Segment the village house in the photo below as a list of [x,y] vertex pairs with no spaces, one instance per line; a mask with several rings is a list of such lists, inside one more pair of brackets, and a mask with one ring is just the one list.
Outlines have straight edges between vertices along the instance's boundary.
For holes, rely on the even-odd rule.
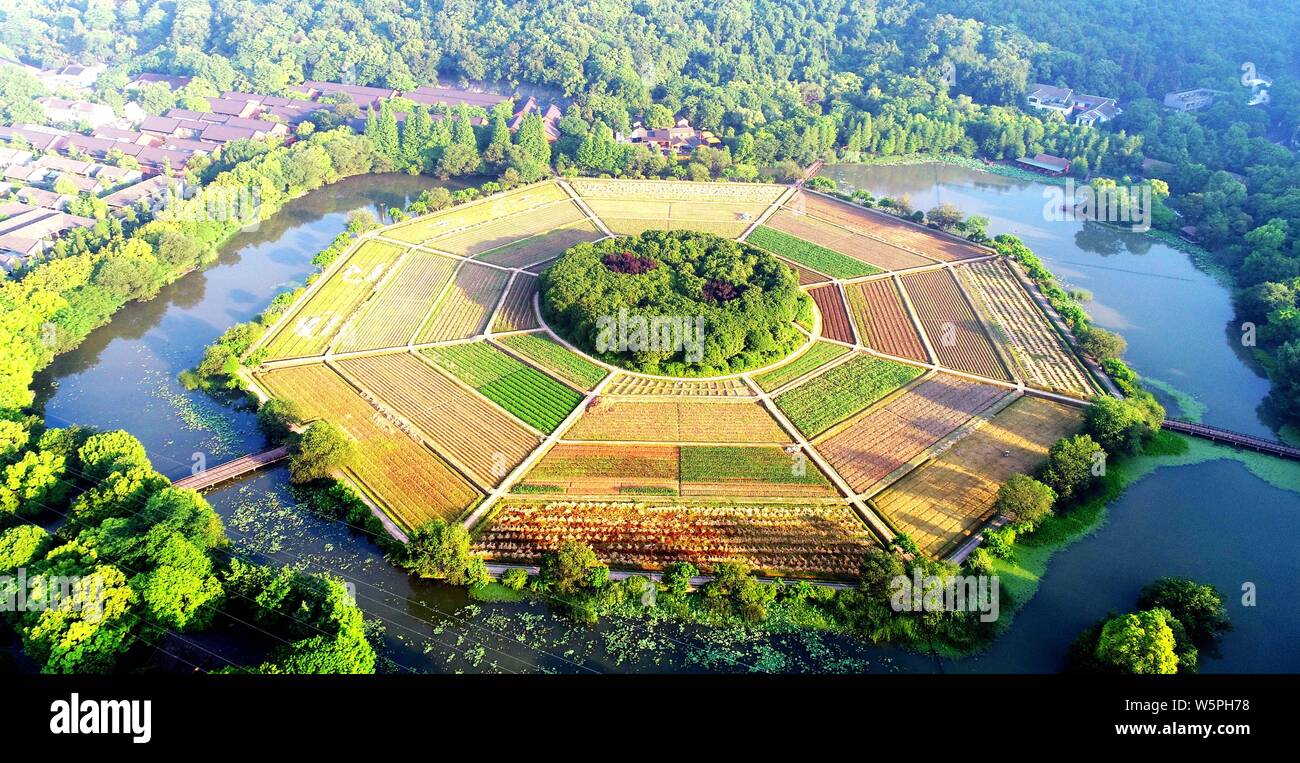
[[191,83],[191,77],[179,75],[169,75],[154,73],[141,73],[125,85],[126,90],[138,90],[148,85],[160,83],[167,85],[173,92]]
[[92,129],[115,121],[117,117],[110,106],[83,101],[76,101],[50,96],[35,98],[35,103],[41,107],[47,121],[54,123],[65,123],[75,125],[87,124]]
[[1067,174],[1070,170],[1071,164],[1068,159],[1044,153],[1038,153],[1033,158],[1021,157],[1016,160],[1016,165],[1024,169],[1041,174],[1052,176],[1059,176]]
[[1039,111],[1054,111],[1061,114],[1066,120],[1082,125],[1091,125],[1110,121],[1123,112],[1114,99],[1100,96],[1080,94],[1071,89],[1039,83],[1034,83],[1028,95],[1028,104]]
[[665,128],[647,128],[639,121],[633,124],[633,128],[627,136],[617,135],[616,139],[620,142],[636,145],[645,145],[667,157],[685,161],[699,146],[718,148],[723,143],[712,132],[694,129],[686,118],[679,118],[673,127]]
[[71,230],[93,227],[97,222],[93,219],[75,216],[63,212],[45,208],[32,208],[0,220],[0,265],[7,273],[26,265],[31,259],[43,253],[54,240]]
[[1199,110],[1206,108],[1213,104],[1217,97],[1224,94],[1223,92],[1206,88],[1197,88],[1166,93],[1163,99],[1163,105],[1167,108],[1181,112],[1187,112]]
[[561,137],[558,123],[563,115],[558,106],[552,102],[543,112],[535,98],[530,96],[514,115],[508,126],[511,132],[517,132],[522,123],[525,116],[534,113],[541,115],[543,123],[543,128],[546,139],[549,143],[553,143]]

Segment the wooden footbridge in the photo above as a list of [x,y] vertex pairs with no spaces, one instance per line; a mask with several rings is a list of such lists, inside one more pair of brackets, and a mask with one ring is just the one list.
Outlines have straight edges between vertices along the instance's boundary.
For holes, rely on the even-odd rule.
[[1300,461],[1300,448],[1292,447],[1275,441],[1239,433],[1216,427],[1173,419],[1166,419],[1162,425],[1163,429],[1209,440],[1214,442],[1252,450],[1274,456]]
[[174,482],[174,487],[198,490],[204,490],[287,458],[289,448],[282,446],[264,452],[245,456],[199,472],[191,476]]

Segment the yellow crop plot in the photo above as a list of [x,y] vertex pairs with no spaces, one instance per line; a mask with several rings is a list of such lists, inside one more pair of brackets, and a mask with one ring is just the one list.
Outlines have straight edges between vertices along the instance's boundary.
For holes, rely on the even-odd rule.
[[324,276],[326,280],[283,323],[267,346],[269,359],[304,357],[323,354],[343,324],[372,292],[404,250],[399,246],[371,240],[363,243],[333,271]]

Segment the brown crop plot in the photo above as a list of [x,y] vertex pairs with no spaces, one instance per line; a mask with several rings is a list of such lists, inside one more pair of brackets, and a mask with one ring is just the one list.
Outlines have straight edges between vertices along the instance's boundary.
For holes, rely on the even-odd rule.
[[783,208],[768,218],[766,225],[885,270],[899,270],[934,264],[935,260],[840,226],[832,222],[805,215]]
[[641,397],[615,398],[597,397],[563,437],[568,440],[616,440],[650,442],[789,443],[790,438],[758,402],[720,400],[683,400],[667,397]]
[[391,238],[412,243],[422,243],[439,236],[446,236],[458,231],[541,206],[569,199],[569,195],[554,182],[545,182],[518,189],[447,209],[387,228],[384,234]]
[[408,353],[401,353],[337,361],[338,369],[355,385],[367,391],[395,413],[416,427],[431,447],[458,463],[481,485],[495,486],[539,444],[539,437],[522,426],[512,417]]
[[669,503],[656,506],[630,502],[510,502],[502,507],[477,539],[475,547],[493,559],[535,563],[543,551],[557,549],[565,540],[577,540],[591,546],[602,561],[620,567],[655,570],[675,561],[687,561],[708,572],[719,562],[738,559],[765,573],[809,577],[853,577],[865,555],[875,544],[855,512],[843,504],[795,505]]
[[653,445],[633,446],[565,443],[561,442],[553,447],[537,461],[515,488],[517,493],[549,493],[596,496],[626,494],[678,495],[679,491],[679,448],[675,445]]
[[477,255],[474,259],[506,267],[522,267],[555,257],[577,243],[594,241],[604,237],[592,222],[585,220],[536,234],[513,243]]
[[892,278],[884,278],[845,286],[849,306],[864,344],[881,353],[929,363],[925,348],[903,303]]
[[833,284],[808,290],[822,315],[822,335],[828,338],[851,344],[855,341],[851,322],[838,286]]
[[1074,355],[1065,345],[1042,311],[1002,260],[973,263],[956,269],[978,310],[983,315],[1015,365],[1020,378],[1035,386],[1081,397],[1093,395],[1096,390]]
[[[585,216],[575,203],[569,200],[562,200],[551,204],[491,220],[477,226],[431,240],[425,245],[438,250],[464,256],[476,256],[552,230],[584,221]],[[544,255],[537,255],[527,262],[543,259]]]
[[406,345],[421,321],[448,281],[457,264],[454,259],[417,250],[409,250],[404,256],[396,271],[362,307],[338,341],[335,352],[344,352],[375,349]]
[[605,389],[605,394],[614,396],[625,395],[646,395],[680,397],[754,397],[752,390],[739,379],[705,380],[648,378],[626,374],[621,374],[610,382]]
[[945,269],[904,275],[902,281],[941,364],[960,371],[990,378],[1006,380],[1010,378],[977,316],[964,297],[954,276]]
[[912,538],[925,553],[937,557],[950,551],[989,519],[998,488],[1014,473],[1030,473],[1045,459],[1049,447],[1059,439],[1077,431],[1083,415],[1076,409],[1039,398],[1024,396],[933,461],[914,471],[874,499],[875,506]]
[[483,495],[430,450],[400,428],[396,422],[380,413],[336,373],[324,365],[313,364],[280,369],[260,374],[256,378],[272,396],[297,402],[309,418],[326,420],[340,427],[356,441],[356,460],[346,471],[370,497],[383,506],[394,519],[409,529],[435,518],[453,520],[477,504]]
[[537,277],[522,273],[515,276],[489,330],[495,333],[528,330],[539,328],[541,324],[534,309],[534,297],[538,294],[539,282]]
[[982,256],[989,256],[990,252],[974,244],[956,239],[883,213],[813,193],[801,192],[786,204],[792,208],[805,210],[809,214],[835,223],[842,226],[939,260],[953,261]]
[[862,415],[818,442],[816,448],[858,493],[864,492],[961,426],[977,413],[989,407],[1008,393],[1002,389],[942,374],[925,380]]
[[452,282],[446,289],[417,335],[416,343],[437,342],[474,336],[483,331],[488,318],[494,309],[509,279],[509,272],[465,261],[461,266]]

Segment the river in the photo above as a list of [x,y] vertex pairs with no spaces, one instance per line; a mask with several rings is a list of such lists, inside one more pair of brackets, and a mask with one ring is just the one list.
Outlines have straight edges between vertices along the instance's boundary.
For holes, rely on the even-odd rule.
[[[1157,471],[1120,499],[1106,528],[1054,558],[1038,594],[989,652],[976,658],[940,664],[931,657],[818,633],[776,636],[708,629],[640,618],[609,620],[594,628],[578,626],[543,602],[475,603],[460,589],[409,578],[387,562],[362,532],[311,515],[293,503],[282,468],[253,475],[208,494],[240,552],[317,571],[331,571],[354,583],[359,606],[384,627],[381,653],[386,669],[398,672],[696,672],[760,670],[866,672],[1053,671],[1077,630],[1113,609],[1129,609],[1138,588],[1160,574],[1185,574],[1214,583],[1227,593],[1238,629],[1225,638],[1222,659],[1203,659],[1203,670],[1243,671],[1267,669],[1300,671],[1300,655],[1283,637],[1296,631],[1297,531],[1295,497],[1253,477],[1240,464],[1217,462]],[[132,305],[37,377],[37,391],[48,425],[80,424],[129,430],[145,444],[157,469],[175,478],[189,474],[196,452],[213,464],[263,445],[252,416],[179,386],[176,375],[197,363],[205,347],[231,324],[254,318],[276,293],[301,283],[313,269],[309,260],[342,230],[350,211],[400,206],[434,181],[398,175],[349,179],[289,203],[278,215],[227,243],[216,266],[182,279],[150,302]],[[210,669],[251,662],[257,653],[237,624],[222,620],[222,625],[185,643],[170,639],[166,650]],[[1001,178],[990,177],[967,210],[1006,220],[1042,206],[1029,189],[1007,199]],[[1234,406],[1212,387],[1179,384],[1205,401],[1211,411],[1250,411],[1264,393],[1257,385],[1239,393],[1252,399]],[[1089,283],[1098,304],[1121,312],[1126,300],[1110,288],[1120,280],[1103,275]],[[1231,605],[1242,580],[1259,584],[1259,606],[1249,610]],[[1167,291],[1170,310],[1197,312],[1181,303],[1182,291]],[[1250,507],[1251,521],[1243,524],[1225,506]],[[1170,333],[1183,345],[1194,333],[1185,326]],[[1250,551],[1282,545],[1280,553],[1264,556]],[[1221,322],[1208,337],[1224,336]]]

